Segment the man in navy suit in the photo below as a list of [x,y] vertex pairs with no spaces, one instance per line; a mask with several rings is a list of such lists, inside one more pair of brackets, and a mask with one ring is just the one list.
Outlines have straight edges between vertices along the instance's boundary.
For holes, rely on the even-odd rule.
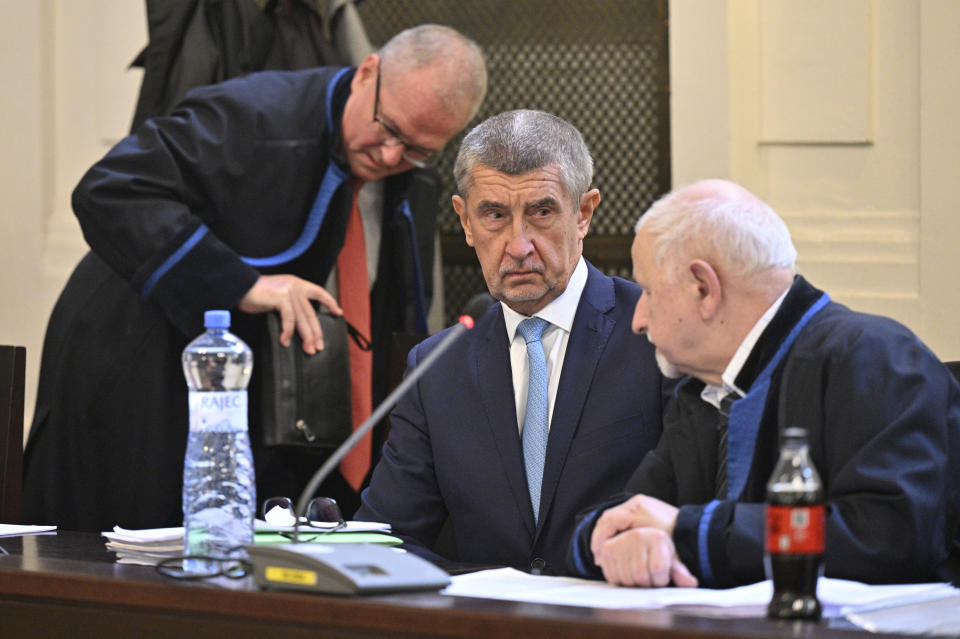
[[[523,110],[503,113],[484,121],[465,137],[454,166],[458,192],[452,199],[468,244],[476,250],[489,291],[498,300],[464,337],[451,346],[394,409],[390,435],[355,519],[385,521],[416,552],[430,556],[445,520],[450,519],[457,562],[511,566],[537,573],[561,574],[577,511],[621,489],[634,466],[655,446],[661,432],[662,382],[650,344],[631,335],[630,320],[641,290],[628,281],[603,275],[582,258],[582,245],[601,194],[590,187],[594,163],[579,132],[568,123],[547,113]],[[414,367],[443,339],[444,331],[413,348],[407,366]],[[539,339],[526,333],[530,323],[543,329]]]

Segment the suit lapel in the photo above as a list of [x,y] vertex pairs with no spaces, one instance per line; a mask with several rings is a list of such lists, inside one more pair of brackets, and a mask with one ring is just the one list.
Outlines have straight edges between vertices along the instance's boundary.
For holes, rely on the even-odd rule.
[[534,524],[531,504],[526,483],[516,412],[508,344],[502,311],[498,305],[496,310],[487,313],[484,318],[484,333],[477,341],[477,351],[474,359],[475,373],[488,423],[494,441],[518,511],[532,540],[534,533]]
[[570,445],[579,424],[589,389],[601,356],[616,323],[605,314],[615,305],[613,282],[588,263],[589,272],[587,281],[579,303],[566,350],[551,421],[541,494],[540,513],[540,522],[547,521]]

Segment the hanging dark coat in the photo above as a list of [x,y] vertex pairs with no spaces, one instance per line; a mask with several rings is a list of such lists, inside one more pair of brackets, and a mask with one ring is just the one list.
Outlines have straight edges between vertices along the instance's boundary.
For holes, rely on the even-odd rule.
[[184,97],[191,88],[215,83],[261,70],[294,70],[322,66],[356,65],[373,50],[351,0],[146,0],[149,43],[131,65],[143,67],[144,73],[131,130],[136,131],[148,117],[168,114]]

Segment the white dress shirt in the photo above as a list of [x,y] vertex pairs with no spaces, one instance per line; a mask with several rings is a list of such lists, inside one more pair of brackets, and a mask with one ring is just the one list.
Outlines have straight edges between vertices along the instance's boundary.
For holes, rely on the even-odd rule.
[[746,392],[735,385],[736,379],[759,338],[778,310],[789,291],[789,287],[779,297],[762,315],[744,338],[722,374],[722,386],[706,385],[701,393],[701,398],[708,403],[719,409],[723,398],[733,391],[740,397],[745,396]]
[[[545,355],[548,380],[548,401],[549,417],[551,423],[559,380],[572,326],[588,274],[586,263],[581,257],[564,291],[561,295],[533,315],[542,318],[550,322],[543,332],[542,341]],[[501,302],[510,348],[510,357],[518,426],[521,432],[525,414],[529,376],[529,366],[525,341],[517,332],[517,325],[528,317],[511,309]]]

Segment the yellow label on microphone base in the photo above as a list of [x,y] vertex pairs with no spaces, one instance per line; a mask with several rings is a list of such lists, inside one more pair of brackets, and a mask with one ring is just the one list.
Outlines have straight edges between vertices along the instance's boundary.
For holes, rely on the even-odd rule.
[[274,566],[267,566],[265,569],[265,578],[269,581],[296,585],[313,586],[317,584],[317,573],[312,571]]

